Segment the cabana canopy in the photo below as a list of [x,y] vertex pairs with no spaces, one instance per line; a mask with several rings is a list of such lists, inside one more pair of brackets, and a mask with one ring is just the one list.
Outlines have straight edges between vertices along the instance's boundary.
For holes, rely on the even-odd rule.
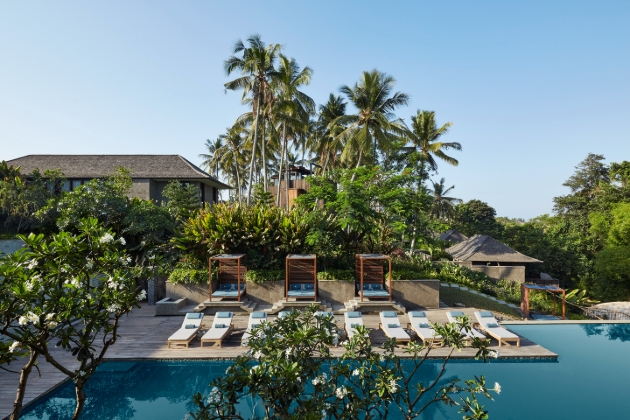
[[[390,256],[379,254],[356,254],[355,259],[355,286],[362,302],[364,297],[373,298],[389,298],[389,301],[392,301],[392,262]],[[383,263],[388,261],[389,267],[389,286],[387,291],[384,275],[384,270]]]
[[556,316],[556,294],[562,294],[562,319],[565,320],[566,308],[566,292],[557,285],[551,284],[537,284],[523,283],[521,286],[521,310],[524,314],[526,319],[530,317],[530,304],[529,295],[531,290],[543,290],[554,294],[554,308],[553,315]]
[[290,298],[313,298],[314,301],[317,301],[317,277],[316,254],[289,254],[286,258],[286,284],[285,288],[286,300]]
[[[247,256],[244,254],[221,254],[209,258],[209,300],[212,301],[212,297],[219,298],[237,298],[237,302],[241,302],[241,295],[245,293],[245,275],[247,270],[241,261]],[[213,261],[218,261],[218,276],[217,289],[213,294],[212,287],[212,271]]]
[[518,252],[497,240],[487,235],[475,235],[445,250],[452,256],[454,261],[470,262],[475,263],[500,263],[511,264],[536,263],[541,263],[541,261]]

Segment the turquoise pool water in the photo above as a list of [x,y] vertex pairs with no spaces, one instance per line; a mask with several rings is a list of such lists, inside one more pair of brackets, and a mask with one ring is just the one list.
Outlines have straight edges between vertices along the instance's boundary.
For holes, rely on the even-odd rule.
[[[630,372],[630,324],[576,324],[570,325],[516,325],[509,328],[560,355],[557,362],[533,361],[495,361],[485,364],[472,361],[450,362],[445,377],[471,378],[475,375],[485,375],[489,383],[500,382],[503,391],[494,401],[486,403],[491,418],[498,419],[614,419],[628,418],[627,385]],[[230,362],[196,361],[177,362],[159,361],[107,362],[100,367],[86,388],[88,399],[82,418],[87,420],[116,419],[154,420],[167,419],[182,419],[192,408],[190,404],[192,394],[199,391],[207,394],[209,381],[223,374]],[[30,420],[39,419],[57,420],[70,418],[75,403],[72,383],[66,384],[28,408],[21,418]],[[450,419],[462,419],[455,410],[439,407],[422,417],[427,420]],[[431,363],[420,374],[431,378],[438,366]],[[251,411],[252,401],[245,401],[241,407],[244,412]]]

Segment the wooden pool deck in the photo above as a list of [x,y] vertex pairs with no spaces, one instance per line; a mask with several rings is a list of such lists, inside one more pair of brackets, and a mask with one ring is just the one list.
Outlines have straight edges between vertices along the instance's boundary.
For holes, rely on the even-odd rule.
[[[119,340],[108,351],[106,357],[109,360],[140,359],[228,359],[236,357],[246,351],[241,345],[241,338],[247,326],[248,315],[235,315],[234,320],[235,330],[224,340],[222,348],[211,346],[200,347],[199,339],[193,340],[189,348],[170,349],[166,347],[168,337],[180,327],[183,321],[183,316],[155,317],[155,306],[150,306],[145,303],[121,321]],[[35,369],[28,382],[24,401],[25,405],[37,397],[49,391],[68,378],[50,366],[43,358],[38,362],[42,377],[38,378]],[[521,347],[503,346],[499,349],[497,341],[492,340],[491,348],[499,351],[501,359],[510,358],[557,358],[556,354],[521,336]],[[0,420],[10,414],[18,385],[19,375],[0,370]],[[364,324],[371,329],[370,338],[375,347],[382,345],[387,338],[379,328],[379,315],[363,314]],[[441,308],[426,311],[430,322],[447,323],[446,311],[452,308]],[[52,353],[67,366],[78,366],[69,352],[58,349],[52,349]],[[454,352],[452,358],[472,358],[476,352],[472,349],[465,349],[460,352]],[[435,349],[430,352],[430,357],[445,357],[449,349]],[[25,362],[20,360],[7,367],[18,371]],[[474,308],[457,308],[473,318]],[[338,328],[343,328],[343,316],[336,315]],[[401,325],[406,326],[408,321],[408,315],[400,315]],[[344,348],[332,348],[333,354],[343,354]],[[396,352],[401,356],[405,356],[403,346]],[[209,325],[213,317],[207,315],[205,324]]]

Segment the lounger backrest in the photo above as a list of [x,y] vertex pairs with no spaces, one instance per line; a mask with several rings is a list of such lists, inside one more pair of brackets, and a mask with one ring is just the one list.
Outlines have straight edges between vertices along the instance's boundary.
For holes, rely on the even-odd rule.
[[484,327],[488,324],[493,324],[498,325],[498,322],[495,317],[493,313],[488,311],[478,311],[474,313],[477,319],[477,320],[482,327]]
[[233,317],[233,313],[231,312],[217,312],[215,315],[213,322],[213,327],[218,324],[230,325],[232,323]]
[[188,325],[194,325],[198,328],[201,324],[203,319],[204,314],[202,313],[187,313],[184,319],[182,324],[182,328],[184,328]]
[[385,325],[395,324],[400,325],[400,322],[397,313],[393,311],[383,311],[381,312],[380,313],[381,323]]

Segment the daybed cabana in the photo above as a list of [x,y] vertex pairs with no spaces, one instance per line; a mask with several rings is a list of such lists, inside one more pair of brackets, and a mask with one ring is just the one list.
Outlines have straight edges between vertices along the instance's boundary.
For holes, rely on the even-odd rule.
[[287,302],[289,298],[301,299],[310,298],[317,302],[317,278],[316,255],[312,254],[289,254],[286,258],[286,276],[285,295]]
[[[209,300],[212,301],[212,298],[228,299],[232,299],[236,298],[239,303],[242,297],[246,292],[245,276],[247,268],[241,263],[246,254],[221,254],[209,258]],[[213,261],[218,261],[218,275],[217,290],[212,292],[212,277]]]
[[[355,287],[360,297],[360,300],[363,301],[364,297],[372,299],[388,299],[392,302],[392,264],[391,257],[380,254],[356,254],[355,261]],[[386,283],[384,277],[384,269],[383,264],[386,260],[389,264],[388,285]]]

